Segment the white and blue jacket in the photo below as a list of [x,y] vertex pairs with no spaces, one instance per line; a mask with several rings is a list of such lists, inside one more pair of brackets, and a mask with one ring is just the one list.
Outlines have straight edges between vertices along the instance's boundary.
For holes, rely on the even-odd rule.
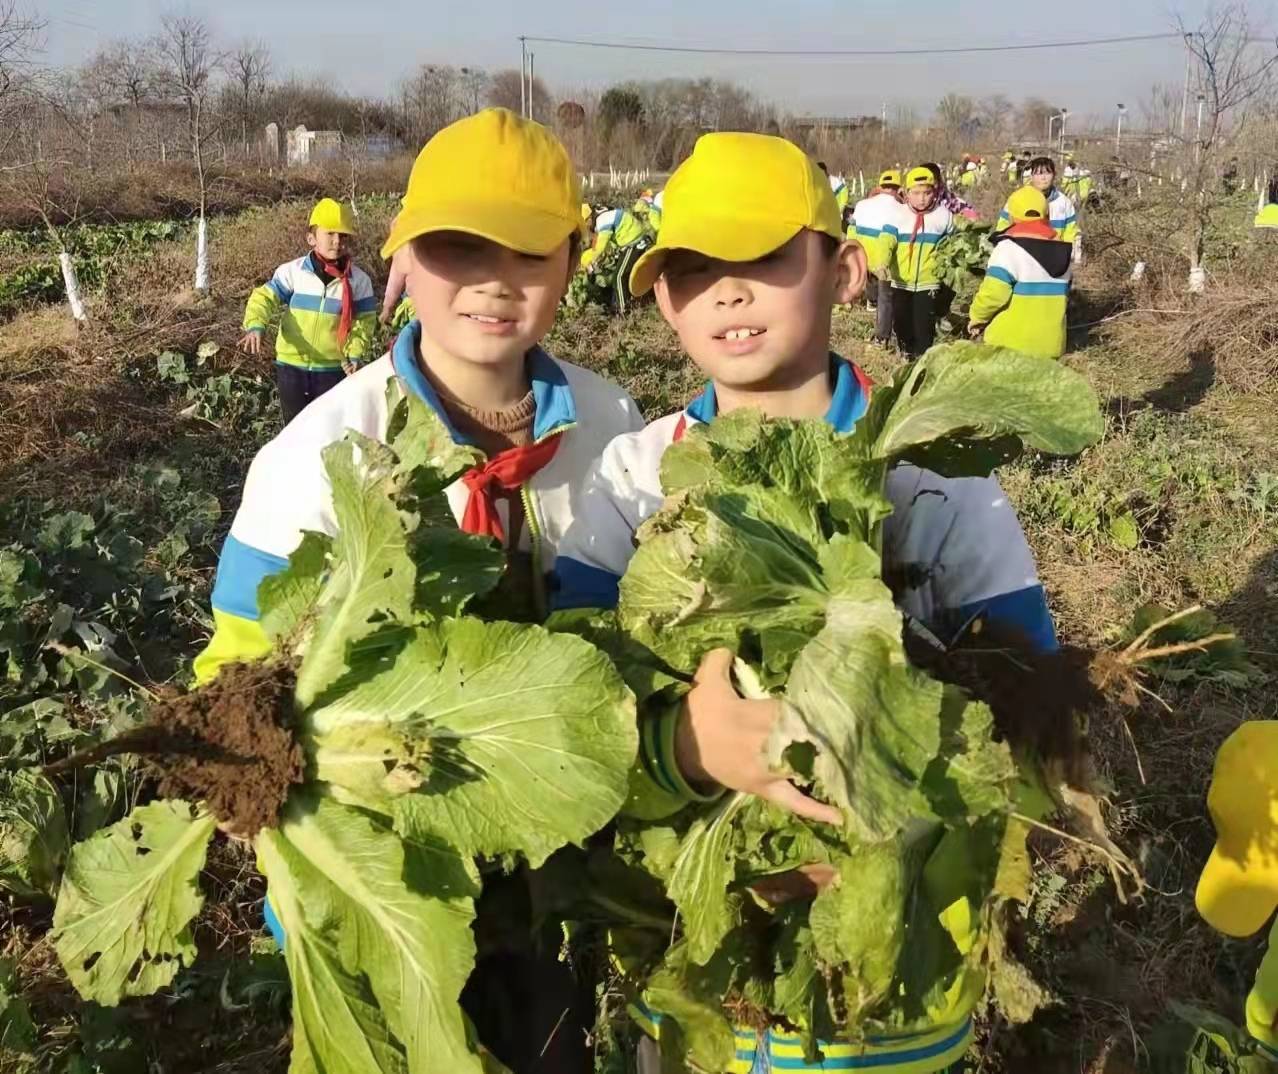
[[[886,491],[896,510],[884,525],[884,573],[910,579],[899,606],[943,641],[950,641],[977,617],[1014,626],[1042,651],[1056,648],[1055,633],[1033,557],[1014,511],[994,477],[949,479],[910,465],[900,465],[889,474]],[[637,528],[661,507],[660,460],[681,426],[713,420],[717,408],[711,384],[682,412],[659,419],[641,431],[620,435],[608,445],[581,485],[571,527],[561,543],[555,569],[553,605],[559,608],[616,606],[619,580],[634,553]],[[869,382],[852,363],[831,356],[836,385],[826,420],[840,432],[849,432],[868,406]]]
[[[270,644],[258,623],[257,589],[265,577],[283,570],[305,531],[336,533],[331,490],[320,452],[352,430],[384,442],[388,417],[386,383],[397,377],[401,388],[425,400],[447,425],[448,421],[437,395],[417,363],[422,326],[415,320],[399,334],[391,351],[315,400],[258,452],[248,472],[243,497],[223,547],[212,596],[215,634],[194,664],[197,682],[209,681],[226,662],[256,659],[269,651]],[[573,518],[574,494],[606,445],[615,435],[643,428],[643,419],[636,405],[624,389],[583,368],[556,359],[537,347],[527,355],[526,366],[535,401],[534,440],[563,432],[563,441],[551,461],[529,479],[522,493],[527,522],[520,530],[521,549],[531,552],[538,580],[551,569]],[[459,479],[445,491],[455,517],[461,519],[469,494]],[[498,502],[503,524],[509,526],[506,503]]]

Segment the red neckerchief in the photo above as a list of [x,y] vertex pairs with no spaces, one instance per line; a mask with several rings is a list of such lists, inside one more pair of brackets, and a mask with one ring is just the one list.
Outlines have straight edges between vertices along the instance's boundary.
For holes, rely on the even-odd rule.
[[336,261],[330,261],[315,251],[314,260],[323,275],[341,280],[342,284],[341,310],[337,334],[338,346],[344,346],[349,334],[353,319],[353,295],[350,280],[352,264],[350,257],[340,258]]
[[1010,237],[1020,237],[1046,239],[1057,239],[1057,235],[1054,229],[1047,222],[1040,220],[1030,220],[1015,223],[1003,233]]
[[536,443],[510,448],[495,455],[485,463],[470,470],[461,477],[470,494],[460,526],[464,532],[495,537],[504,543],[505,532],[496,508],[495,487],[508,491],[517,490],[533,475],[550,462],[558,449],[562,432]]
[[[873,386],[873,381],[859,366],[847,359],[843,359],[850,365],[855,379],[868,400]],[[686,412],[680,414],[674,430],[672,442],[680,442],[686,434],[688,425]]]
[[914,222],[909,244],[909,260],[912,261],[914,248],[918,235],[922,232],[926,215],[936,208],[940,199],[940,193],[935,187],[933,197],[927,208],[922,211],[914,210]]

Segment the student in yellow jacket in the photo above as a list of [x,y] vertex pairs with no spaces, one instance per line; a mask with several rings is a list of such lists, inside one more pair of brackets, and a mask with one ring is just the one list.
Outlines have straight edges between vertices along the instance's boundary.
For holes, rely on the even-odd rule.
[[[1278,720],[1246,721],[1226,739],[1217,756],[1206,803],[1218,837],[1198,884],[1195,903],[1203,918],[1216,930],[1238,939],[1256,935],[1268,924],[1278,906],[1278,813],[1273,805],[1278,797]],[[1253,987],[1245,1002],[1245,1023],[1260,1056],[1278,1064],[1278,924],[1273,924],[1268,934],[1268,948],[1255,975]]]
[[1016,190],[1007,203],[1012,225],[994,237],[995,246],[983,281],[970,310],[969,335],[975,338],[983,333],[985,342],[1046,358],[1058,358],[1064,353],[1066,338],[1066,316],[1071,269],[1071,245],[1058,239],[1048,220],[1049,207],[1044,194],[1029,186]]
[[280,312],[280,323],[275,345],[276,373],[284,422],[288,424],[306,406],[358,368],[364,360],[377,322],[377,305],[370,277],[353,263],[348,244],[357,231],[349,207],[326,197],[313,207],[306,235],[310,253],[278,267],[269,282],[253,290],[246,307],[239,346],[249,354],[260,354],[262,336],[271,320]]
[[888,253],[892,280],[892,299],[894,326],[899,346],[907,356],[917,357],[931,347],[935,337],[936,297],[941,285],[936,266],[938,246],[954,231],[954,215],[942,201],[937,178],[930,168],[921,165],[910,170],[905,180],[904,201],[882,227],[881,249]]

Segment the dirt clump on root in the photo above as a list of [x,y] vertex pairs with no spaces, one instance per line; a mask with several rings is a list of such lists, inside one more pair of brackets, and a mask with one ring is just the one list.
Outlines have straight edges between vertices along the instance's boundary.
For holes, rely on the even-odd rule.
[[1087,782],[1087,751],[1081,728],[1081,717],[1112,705],[1135,707],[1139,701],[1133,668],[1116,654],[1066,645],[1053,652],[1036,652],[1023,636],[1012,630],[986,623],[979,630],[966,632],[949,651],[942,651],[907,633],[906,642],[910,661],[941,681],[961,687],[991,708],[999,736],[1014,746],[1029,749],[1045,761],[1059,763],[1067,781],[1077,787]]
[[162,702],[153,710],[151,726],[157,741],[151,764],[160,771],[160,793],[165,796],[205,802],[210,812],[238,835],[253,837],[264,827],[275,825],[291,787],[304,779],[304,754],[293,732],[295,675],[288,665],[269,663],[227,664],[213,682],[197,690]]

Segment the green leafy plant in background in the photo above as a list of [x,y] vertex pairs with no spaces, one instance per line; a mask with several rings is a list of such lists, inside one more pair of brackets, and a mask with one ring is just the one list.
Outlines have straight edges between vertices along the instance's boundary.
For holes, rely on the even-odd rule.
[[[819,422],[766,421],[753,411],[737,412],[695,429],[663,457],[662,480],[668,504],[640,530],[638,549],[622,581],[618,621],[630,642],[613,650],[647,708],[673,704],[706,651],[724,645],[738,651],[737,685],[749,697],[781,697],[785,715],[768,749],[772,766],[843,812],[842,828],[809,823],[740,793],[644,821],[622,819],[617,851],[661,881],[678,911],[679,929],[631,979],[651,1009],[665,1016],[660,1045],[669,1058],[708,1071],[724,1070],[734,1052],[731,1012],[748,1024],[779,1024],[801,1030],[809,1060],[823,1039],[909,1032],[945,1023],[946,1012],[980,997],[988,973],[1007,1013],[1026,1019],[1041,995],[1007,953],[1002,924],[1007,900],[1028,898],[1029,866],[1024,844],[1035,778],[994,735],[990,708],[910,665],[903,643],[903,620],[882,577],[883,523],[892,510],[884,491],[889,469],[912,462],[953,477],[982,474],[1025,449],[1073,455],[1098,439],[1104,426],[1095,395],[1076,372],[1011,352],[965,343],[935,348],[873,393],[869,412],[847,436]],[[812,863],[830,867],[835,881],[812,900],[770,905],[755,886]],[[674,678],[645,674],[654,657]]]

